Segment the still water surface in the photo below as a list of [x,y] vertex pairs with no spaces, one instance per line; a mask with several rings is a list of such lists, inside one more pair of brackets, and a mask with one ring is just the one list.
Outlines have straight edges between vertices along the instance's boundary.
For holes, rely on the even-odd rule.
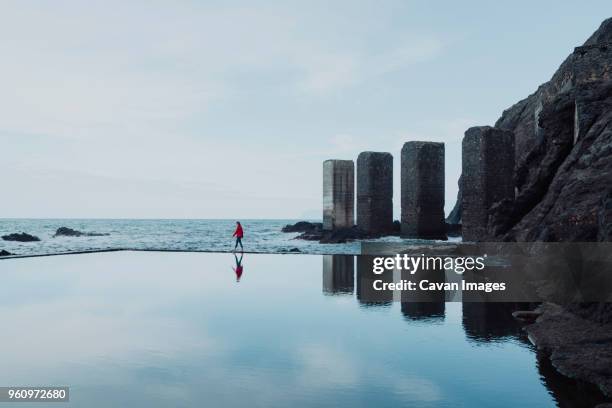
[[509,315],[510,306],[460,303],[417,304],[393,302],[382,304],[362,303],[358,292],[359,270],[334,270],[334,265],[347,265],[352,257],[336,262],[318,255],[245,255],[238,269],[233,254],[191,253],[123,252],[0,260],[0,317],[4,327],[0,350],[0,385],[70,385],[71,403],[52,406],[96,407],[125,406],[137,407],[254,406],[501,407],[593,406],[590,390],[558,376],[545,360],[538,364],[537,356]]

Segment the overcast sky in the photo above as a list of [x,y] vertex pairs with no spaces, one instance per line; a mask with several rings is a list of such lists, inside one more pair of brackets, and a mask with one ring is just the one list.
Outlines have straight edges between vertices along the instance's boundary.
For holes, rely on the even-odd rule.
[[299,1],[57,1],[0,1],[0,217],[281,218],[321,217],[322,161],[329,158],[355,159],[361,150],[391,151],[396,164],[395,218],[399,218],[399,153],[403,142],[414,139],[446,142],[446,212],[454,205],[460,166],[460,141],[467,126],[492,124],[506,108],[533,92],[541,82],[547,81],[565,57],[612,14],[611,1],[592,1],[585,8],[572,1]]

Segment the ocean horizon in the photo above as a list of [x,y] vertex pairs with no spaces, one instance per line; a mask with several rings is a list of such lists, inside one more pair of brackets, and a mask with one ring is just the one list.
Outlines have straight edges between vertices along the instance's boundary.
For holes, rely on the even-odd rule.
[[[236,219],[111,219],[93,218],[87,219],[37,218],[1,218],[0,223],[0,236],[24,232],[38,237],[41,241],[31,242],[0,241],[0,250],[5,250],[15,255],[43,255],[76,252],[128,249],[139,250],[161,250],[224,252],[231,252],[234,247],[233,233]],[[282,233],[282,227],[300,220],[296,219],[242,219],[241,222],[245,228],[244,247],[245,252],[268,253],[279,253],[296,252],[308,254],[360,254],[362,240],[338,244],[322,244],[317,241],[307,241],[296,238],[300,233]],[[52,237],[60,226],[88,233],[110,234],[105,236]],[[366,242],[414,243],[434,241],[403,239],[396,236],[389,236]]]

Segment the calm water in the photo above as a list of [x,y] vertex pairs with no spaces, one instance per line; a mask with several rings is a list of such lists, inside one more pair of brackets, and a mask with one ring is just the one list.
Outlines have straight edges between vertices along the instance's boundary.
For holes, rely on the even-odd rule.
[[[235,226],[235,220],[159,220],[57,219],[0,219],[0,236],[17,232],[25,232],[39,237],[42,241],[29,243],[12,242],[0,240],[0,248],[19,255],[30,254],[44,254],[90,250],[126,248],[134,249],[181,250],[194,250],[223,252],[233,250],[234,243],[232,236]],[[270,253],[285,252],[297,247],[302,253],[321,254],[358,254],[361,246],[358,242],[343,244],[321,244],[312,241],[294,240],[298,233],[281,233],[281,227],[298,220],[242,220],[245,230],[245,250],[255,252]],[[110,236],[92,237],[52,237],[56,230],[63,226],[86,232],[110,233]],[[411,240],[402,240],[397,237],[389,237],[378,241],[415,243],[419,241]]]
[[0,260],[0,317],[4,327],[0,350],[0,385],[70,385],[72,402],[53,406],[105,407],[114,406],[149,407],[239,406],[444,407],[556,407],[556,398],[565,406],[593,406],[591,392],[559,376],[543,361],[542,365],[510,316],[511,306],[451,303],[416,304],[404,303],[369,304],[361,302],[360,269],[353,270],[353,257],[301,255],[244,255],[241,276],[237,282],[235,257],[231,254],[127,252]]

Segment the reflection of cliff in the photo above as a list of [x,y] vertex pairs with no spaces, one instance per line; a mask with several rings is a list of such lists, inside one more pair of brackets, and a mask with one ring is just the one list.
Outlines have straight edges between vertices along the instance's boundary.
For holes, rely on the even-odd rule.
[[502,340],[511,337],[519,339],[526,340],[520,325],[512,316],[512,311],[530,309],[530,304],[519,303],[469,302],[464,302],[462,306],[463,312],[463,326],[467,337],[472,340],[480,342],[492,342]]
[[323,258],[323,275],[322,279],[323,283],[323,293],[328,294],[352,294],[354,291],[354,256],[350,255],[325,255]]
[[537,367],[543,382],[557,403],[559,408],[590,408],[594,407],[598,404],[605,402],[605,398],[595,385],[575,380],[560,374],[552,365],[551,361],[544,355],[537,353]]

